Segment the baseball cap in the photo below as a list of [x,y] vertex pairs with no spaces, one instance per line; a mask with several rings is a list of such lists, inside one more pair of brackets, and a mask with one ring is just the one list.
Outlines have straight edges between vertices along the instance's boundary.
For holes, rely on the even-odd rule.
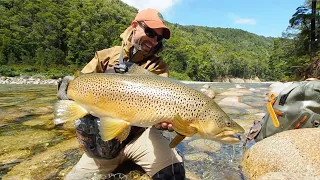
[[169,39],[170,37],[170,31],[168,27],[164,24],[164,20],[162,14],[158,11],[154,9],[150,8],[144,10],[142,10],[138,12],[134,20],[138,21],[142,21],[149,27],[154,29],[157,28],[163,28],[163,36],[165,39]]

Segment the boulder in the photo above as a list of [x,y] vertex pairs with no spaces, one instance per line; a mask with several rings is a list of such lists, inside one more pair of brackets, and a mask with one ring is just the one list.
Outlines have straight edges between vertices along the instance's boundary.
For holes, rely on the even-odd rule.
[[259,180],[319,180],[320,178],[320,176],[311,176],[313,175],[305,176],[297,173],[281,172],[271,172],[273,173],[268,173],[258,179]]
[[260,141],[255,144],[247,151],[243,154],[242,165],[244,173],[248,179],[257,179],[267,174],[267,173],[276,172],[297,173],[303,177],[316,176],[320,176],[320,170],[319,172],[320,162],[320,153],[319,155],[320,147],[320,128],[303,128],[305,129],[290,130],[279,133],[267,138]]

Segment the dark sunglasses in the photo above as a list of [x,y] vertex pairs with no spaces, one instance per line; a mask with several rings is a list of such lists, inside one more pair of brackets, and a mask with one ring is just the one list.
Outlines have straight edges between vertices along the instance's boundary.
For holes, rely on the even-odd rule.
[[151,28],[150,28],[143,23],[144,22],[138,21],[137,21],[139,25],[143,28],[146,35],[150,38],[155,38],[153,37],[157,36],[157,41],[160,42],[163,38],[163,36],[162,35],[158,35],[155,30],[154,30]]

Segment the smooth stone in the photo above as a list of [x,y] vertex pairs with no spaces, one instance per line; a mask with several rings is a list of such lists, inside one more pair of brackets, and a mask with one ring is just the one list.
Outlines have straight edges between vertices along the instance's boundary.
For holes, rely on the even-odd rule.
[[320,176],[311,176],[313,175],[305,176],[297,173],[281,172],[270,172],[272,173],[268,173],[258,179],[259,180],[320,180]]
[[0,155],[0,164],[7,164],[22,160],[26,159],[28,156],[32,154],[31,150],[13,150],[13,151]]
[[262,113],[265,111],[258,109],[248,108],[250,109],[245,109],[248,114],[253,114]]
[[243,96],[243,94],[238,92],[232,91],[225,91],[227,92],[223,92],[218,95],[225,96]]
[[223,106],[230,106],[240,108],[250,108],[252,107],[243,103],[239,102],[239,97],[235,96],[230,96],[232,97],[227,97],[221,100],[218,104],[218,105]]
[[184,157],[186,160],[193,161],[202,161],[208,158],[209,156],[208,154],[201,152],[197,153],[187,154],[185,154]]
[[203,93],[207,95],[209,97],[213,99],[214,97],[215,99],[215,92],[214,91],[209,89],[210,90],[205,90]]
[[200,177],[193,172],[190,171],[186,169],[186,172],[185,172],[187,180],[197,180],[202,179]]
[[255,122],[251,119],[232,119],[242,127],[244,128],[246,134],[247,133],[248,133],[250,129],[253,125],[253,122]]
[[[56,176],[61,169],[59,168],[67,168],[74,165],[68,162],[72,160],[74,161],[79,159],[82,153],[79,147],[79,144],[76,138],[72,138],[74,139],[67,140],[54,146],[49,148],[45,151],[38,154],[34,156],[30,159],[26,160],[15,166],[4,176],[3,175],[3,180],[14,179],[51,179]],[[58,177],[58,179],[63,179],[63,177]],[[65,165],[66,162],[70,166]],[[72,150],[75,152],[71,153],[71,151]],[[75,155],[77,156],[75,159]]]
[[259,118],[263,118],[266,114],[265,112],[261,113],[256,113],[255,115],[259,117]]
[[320,128],[303,128],[305,129],[290,130],[279,133],[260,141],[255,144],[247,151],[243,154],[242,165],[242,169],[246,176],[250,179],[256,179],[263,176],[268,173],[275,172],[282,172],[295,173],[299,174],[303,176],[308,176],[312,175],[316,176],[320,176],[320,170],[319,172],[320,162],[320,153],[319,155],[320,148],[319,143],[320,145]]
[[241,110],[238,110],[226,107],[221,107],[223,110],[224,111],[229,115],[242,114],[244,113],[239,111]]
[[44,126],[48,129],[51,129],[55,127],[54,123],[53,122],[53,114],[46,114],[48,115],[43,115],[27,121],[25,121],[21,124],[28,126]]
[[236,84],[235,87],[239,89],[241,88],[245,88],[245,87],[238,84]]
[[260,90],[258,89],[253,88],[249,88],[250,91],[256,92],[260,92]]
[[228,91],[232,91],[246,95],[254,94],[253,93],[253,92],[245,88],[229,88]]
[[11,135],[4,136],[0,136],[0,154],[2,154],[13,151],[20,150],[27,150],[35,148],[38,146],[41,146],[48,142],[52,141],[52,139],[56,138],[56,134],[52,131],[38,130],[27,130]]
[[217,142],[211,140],[203,139],[196,139],[198,140],[194,140],[188,143],[188,145],[200,151],[214,152],[218,152],[220,150],[221,146],[221,144]]
[[[252,102],[251,101],[250,106],[257,107],[266,107],[267,102]],[[248,102],[248,104],[249,104],[249,103]]]
[[202,88],[207,89],[211,88],[210,87],[210,85],[208,84],[206,84],[202,86]]

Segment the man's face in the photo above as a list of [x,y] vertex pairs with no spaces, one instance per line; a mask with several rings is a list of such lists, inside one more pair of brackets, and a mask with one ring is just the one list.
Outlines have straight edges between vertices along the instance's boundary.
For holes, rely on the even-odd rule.
[[135,46],[138,49],[146,52],[150,52],[154,46],[155,47],[158,43],[158,42],[162,40],[163,29],[162,28],[158,28],[154,29],[150,28],[145,24],[142,22],[133,21],[132,25],[134,28],[133,36],[132,37],[131,41]]

